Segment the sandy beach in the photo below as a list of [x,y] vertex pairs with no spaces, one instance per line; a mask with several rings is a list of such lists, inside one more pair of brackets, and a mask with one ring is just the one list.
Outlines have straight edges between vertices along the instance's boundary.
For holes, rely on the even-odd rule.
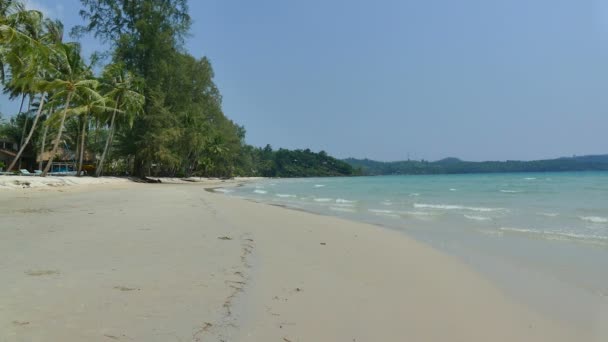
[[602,341],[599,331],[581,331],[563,322],[552,321],[502,293],[497,287],[456,259],[441,253],[398,232],[375,226],[257,203],[206,191],[205,187],[239,183],[218,181],[193,184],[139,184],[121,180],[95,185],[31,188],[14,187],[0,191],[0,341],[357,341]]

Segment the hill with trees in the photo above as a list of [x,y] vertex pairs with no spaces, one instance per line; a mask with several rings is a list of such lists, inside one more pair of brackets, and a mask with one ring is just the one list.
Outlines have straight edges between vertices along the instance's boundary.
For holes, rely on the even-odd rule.
[[451,174],[484,173],[529,172],[549,172],[572,171],[608,171],[608,155],[594,155],[592,156],[568,157],[554,159],[527,161],[487,161],[479,162],[463,161],[457,158],[446,158],[435,162],[423,161],[412,161],[380,162],[367,159],[358,159],[350,158],[343,160],[354,168],[359,169],[363,175],[388,175],[411,174]]

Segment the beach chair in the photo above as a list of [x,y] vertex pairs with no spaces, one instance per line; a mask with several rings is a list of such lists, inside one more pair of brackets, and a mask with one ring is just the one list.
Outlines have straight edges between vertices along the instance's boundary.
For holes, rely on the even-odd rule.
[[27,169],[20,169],[20,174],[24,176],[34,176],[34,174],[29,172]]

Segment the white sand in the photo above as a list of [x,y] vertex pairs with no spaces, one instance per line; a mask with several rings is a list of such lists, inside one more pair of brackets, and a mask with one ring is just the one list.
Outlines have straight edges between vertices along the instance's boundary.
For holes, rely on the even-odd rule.
[[[112,177],[101,177],[97,178],[93,177],[57,176],[40,177],[36,176],[0,176],[0,191],[29,188],[44,189],[60,187],[77,186],[112,185],[132,183],[128,178]],[[261,179],[260,177],[237,177],[232,179],[226,180],[215,178],[204,178],[196,177],[184,178],[152,177],[151,179],[159,180],[163,183],[170,184],[190,184],[194,183],[208,186],[223,185],[234,185],[234,183],[250,182]]]
[[39,188],[37,189],[73,186],[87,186],[105,184],[130,183],[128,179],[124,178],[108,177],[95,178],[91,177],[86,177],[64,176],[60,177],[50,176],[46,177],[32,176],[0,176],[0,191],[5,190],[10,190],[28,188]]
[[61,192],[26,189],[0,192],[0,341],[358,341],[606,341],[596,331],[579,331],[563,322],[553,322],[508,298],[493,285],[458,261],[396,232],[377,227],[260,204],[204,191],[200,185],[136,184],[117,184],[89,191],[76,191],[74,187]]

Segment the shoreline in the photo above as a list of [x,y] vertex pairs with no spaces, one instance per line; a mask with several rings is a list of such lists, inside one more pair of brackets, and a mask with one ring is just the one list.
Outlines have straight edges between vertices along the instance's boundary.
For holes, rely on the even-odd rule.
[[[9,280],[1,290],[14,296],[0,300],[0,326],[15,337],[53,336],[66,341],[121,338],[122,334],[135,340],[164,341],[151,327],[161,324],[174,335],[193,339],[226,338],[231,341],[271,341],[397,340],[528,341],[593,340],[590,334],[559,326],[507,298],[492,284],[457,260],[398,232],[337,218],[282,208],[203,191],[203,186],[134,184],[99,187],[92,191],[32,191],[0,192],[2,226],[13,227],[0,232],[4,257],[0,265]],[[53,298],[75,298],[99,309],[78,314],[78,308],[67,303],[58,307],[37,293],[42,289]],[[40,260],[44,251],[69,246],[64,252]],[[54,316],[57,327],[48,326],[44,313]],[[91,292],[83,290],[92,283],[106,284]],[[45,237],[42,252],[32,241],[40,241],[41,235]],[[75,229],[73,222],[87,222],[86,229]],[[120,276],[131,280],[118,281],[111,268],[118,269]],[[121,312],[116,303],[126,304],[130,313]],[[69,258],[81,251],[83,261]],[[80,263],[85,262],[96,265],[90,271]],[[32,311],[35,306],[48,309],[40,313]],[[151,316],[142,322],[135,314]],[[117,218],[105,215],[122,211]],[[166,313],[161,315],[150,315],[150,311]],[[69,218],[71,225],[61,225]]]
[[[0,175],[0,191],[5,190],[31,189],[42,190],[51,190],[56,188],[93,187],[100,185],[105,186],[114,186],[120,184],[125,184],[138,183],[145,184],[147,183],[132,177],[111,177],[107,176],[101,177],[82,176],[84,177],[68,176],[50,176],[46,177],[32,176]],[[159,184],[174,184],[191,185],[195,184],[213,187],[231,187],[237,184],[244,184],[262,179],[259,177],[236,177],[228,179],[197,177],[180,178],[174,177],[148,177],[148,179],[159,181]]]

